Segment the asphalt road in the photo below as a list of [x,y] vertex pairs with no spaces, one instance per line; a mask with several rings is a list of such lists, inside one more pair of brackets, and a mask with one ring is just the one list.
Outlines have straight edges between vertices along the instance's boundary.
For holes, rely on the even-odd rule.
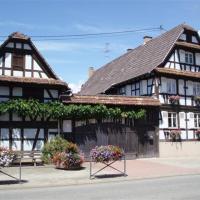
[[94,184],[78,185],[62,187],[36,188],[28,189],[6,190],[0,190],[0,200],[69,200],[101,200],[99,199],[108,200],[200,200],[200,175],[194,175],[192,176],[187,176],[163,178],[147,180],[138,180],[117,182],[107,183]]

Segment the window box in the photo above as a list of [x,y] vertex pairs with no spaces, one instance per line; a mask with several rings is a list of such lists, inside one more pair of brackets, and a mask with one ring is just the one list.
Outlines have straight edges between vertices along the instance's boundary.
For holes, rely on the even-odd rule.
[[173,96],[169,96],[169,102],[172,104],[178,104],[180,99],[180,96],[176,95],[171,95]]
[[174,129],[170,131],[170,137],[172,140],[173,141],[177,141],[181,140],[181,130],[179,129]]

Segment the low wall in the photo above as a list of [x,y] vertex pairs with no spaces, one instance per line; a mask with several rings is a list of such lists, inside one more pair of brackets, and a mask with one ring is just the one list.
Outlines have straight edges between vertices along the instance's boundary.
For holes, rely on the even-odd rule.
[[185,157],[200,156],[200,141],[189,141],[185,142],[159,142],[159,155],[161,158],[168,157]]

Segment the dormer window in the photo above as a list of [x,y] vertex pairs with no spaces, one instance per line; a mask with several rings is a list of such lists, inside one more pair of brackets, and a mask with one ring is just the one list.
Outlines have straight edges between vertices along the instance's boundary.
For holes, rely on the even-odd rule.
[[193,54],[189,52],[185,52],[185,63],[188,64],[193,64],[194,62],[193,58]]
[[12,66],[13,70],[20,70],[20,71],[24,69],[25,62],[24,55],[20,54],[14,54],[13,52],[12,57]]

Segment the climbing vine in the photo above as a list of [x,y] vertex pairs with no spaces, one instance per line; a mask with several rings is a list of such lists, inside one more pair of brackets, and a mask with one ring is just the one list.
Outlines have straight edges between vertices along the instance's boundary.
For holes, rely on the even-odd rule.
[[42,103],[37,100],[30,99],[30,100],[19,99],[13,100],[15,99],[4,102],[0,102],[0,113],[1,115],[7,113],[5,112],[10,112],[15,113],[22,117],[31,117],[29,118],[34,119],[37,117],[57,119],[72,118],[77,119],[102,118],[131,118],[138,119],[144,117],[146,113],[144,109],[140,109],[136,111],[132,110],[133,111],[125,111],[118,107],[112,108],[110,108],[104,105],[76,105],[72,104],[68,105],[64,105],[63,103],[56,101],[44,103]]

